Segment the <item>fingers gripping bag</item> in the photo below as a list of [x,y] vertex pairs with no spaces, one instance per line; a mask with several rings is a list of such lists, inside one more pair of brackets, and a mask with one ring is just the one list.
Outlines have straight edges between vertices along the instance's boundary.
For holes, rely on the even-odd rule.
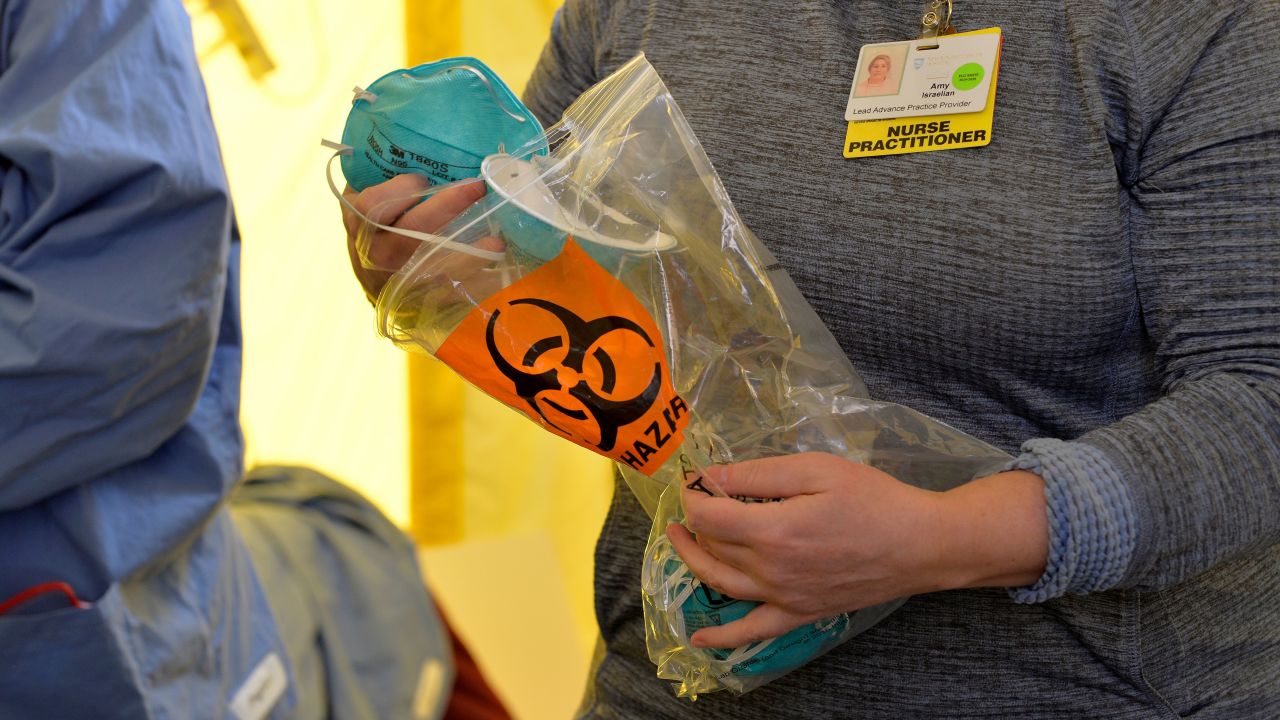
[[[688,638],[696,629],[741,618],[759,603],[727,597],[695,578],[666,540],[665,525],[684,521],[679,494],[684,486],[722,495],[701,473],[710,465],[802,452],[825,452],[874,466],[914,486],[941,491],[1000,468],[1010,457],[984,443],[900,405],[873,401],[841,349],[776,260],[745,226],[670,92],[642,55],[584,93],[555,125],[520,145],[495,143],[478,167],[484,196],[438,228],[413,234],[416,244],[375,302],[380,332],[407,349],[430,353],[484,391],[514,408],[548,431],[612,459],[653,522],[644,558],[642,585],[649,654],[660,677],[674,682],[682,697],[720,690],[746,692],[817,658],[890,614],[903,599],[841,615],[789,631],[784,636],[730,650],[692,648]],[[357,243],[364,248],[386,236],[389,226],[365,222]],[[416,192],[424,198],[457,186],[443,185]]]

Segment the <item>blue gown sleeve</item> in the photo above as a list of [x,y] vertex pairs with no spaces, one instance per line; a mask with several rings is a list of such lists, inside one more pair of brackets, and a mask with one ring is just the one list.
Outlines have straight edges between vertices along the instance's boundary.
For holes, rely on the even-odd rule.
[[181,3],[134,0],[0,0],[0,512],[18,509],[148,456],[183,427],[205,385],[223,306],[232,223],[229,195],[201,78],[189,58],[175,56],[190,43],[172,42],[175,33],[191,34]]

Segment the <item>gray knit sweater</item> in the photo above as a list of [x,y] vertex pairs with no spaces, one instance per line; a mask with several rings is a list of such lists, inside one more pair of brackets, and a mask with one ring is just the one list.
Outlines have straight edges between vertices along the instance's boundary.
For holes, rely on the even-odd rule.
[[1046,479],[1052,537],[1049,570],[1033,588],[942,592],[914,598],[886,621],[809,666],[745,696],[712,695],[692,703],[674,698],[645,655],[638,578],[648,519],[620,485],[597,549],[597,613],[608,651],[594,673],[585,712],[589,717],[1120,718],[1280,718],[1280,67],[1275,62],[1280,15],[1276,2],[1078,2],[955,0],[961,30],[1000,25],[1005,33],[992,143],[985,148],[848,160],[842,159],[843,113],[860,45],[913,37],[921,2],[821,0],[725,3],[708,0],[568,1],[525,95],[529,106],[550,121],[582,91],[642,50],[663,77],[710,156],[743,218],[788,269],[862,374],[873,397],[908,405],[1007,450]]

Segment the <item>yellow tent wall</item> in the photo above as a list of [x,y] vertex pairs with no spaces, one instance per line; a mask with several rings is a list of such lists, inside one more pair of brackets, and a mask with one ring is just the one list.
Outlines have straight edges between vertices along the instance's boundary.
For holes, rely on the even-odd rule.
[[365,86],[387,71],[451,55],[471,55],[484,60],[519,92],[546,35],[556,3],[545,0],[367,0],[359,4],[334,0],[289,0],[242,5],[276,69],[257,81],[203,3],[189,3],[243,236],[242,304],[246,347],[242,415],[251,463],[282,462],[314,466],[360,489],[423,545],[423,567],[438,600],[517,717],[529,720],[568,717],[578,702],[596,635],[591,600],[592,549],[611,490],[606,461],[539,430],[522,417],[484,397],[433,361],[404,353],[375,335],[371,312],[347,265],[340,214],[322,175],[329,152],[319,146],[320,137],[339,139],[354,85]]

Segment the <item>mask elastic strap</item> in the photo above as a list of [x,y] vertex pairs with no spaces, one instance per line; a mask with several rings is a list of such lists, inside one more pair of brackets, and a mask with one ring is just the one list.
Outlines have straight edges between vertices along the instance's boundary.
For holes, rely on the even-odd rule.
[[346,208],[366,222],[382,230],[408,237],[437,246],[432,251],[442,248],[495,262],[500,261],[505,257],[505,253],[482,250],[467,244],[453,241],[438,235],[389,226],[374,221],[362,213],[351,204],[338,188],[332,176],[332,162],[342,155],[350,155],[353,151],[353,147],[323,139],[321,144],[335,151],[326,165],[326,179],[332,194]]
[[700,582],[691,573],[686,564],[681,561],[675,572],[666,575],[665,566],[669,556],[676,556],[675,551],[666,537],[661,537],[656,542],[651,554],[647,557],[643,566],[643,578],[642,583],[646,592],[661,600],[663,608],[680,608]]
[[[465,64],[459,64],[439,71],[431,75],[430,77],[456,70],[469,72],[478,78],[483,84],[497,105],[509,116],[520,123],[526,123],[529,119],[514,111],[509,107],[507,99],[499,94],[488,77],[480,70],[473,66]],[[352,103],[363,100],[372,104],[378,100],[378,95],[356,85],[352,91],[354,96]],[[414,77],[408,73],[403,73],[407,77]]]
[[743,662],[755,656],[774,642],[778,638],[770,638],[758,643],[745,645],[734,649],[723,661],[726,665],[733,666]]
[[[687,640],[684,628],[682,607],[697,587],[702,585],[701,581],[693,576],[687,565],[682,560],[677,570],[671,574],[663,581],[654,576],[654,572],[665,565],[668,559],[667,554],[675,555],[674,549],[667,538],[663,537],[656,542],[652,555],[646,557],[643,583],[647,593],[657,596],[662,603],[662,609],[666,610],[675,609],[674,616],[680,619],[681,634]],[[722,661],[725,665],[733,666],[752,658],[771,645],[778,638],[770,638],[757,643],[750,643],[736,648]]]
[[352,104],[360,100],[363,100],[369,103],[374,103],[378,100],[378,96],[374,93],[370,92],[359,86],[354,86],[352,90],[353,95]]
[[527,118],[513,111],[507,104],[507,99],[499,95],[499,94],[488,77],[476,67],[465,64],[459,64],[443,70],[442,72],[448,72],[454,70],[463,70],[471,73],[481,80],[490,94],[501,109],[508,115],[517,121],[523,123],[527,122]]

